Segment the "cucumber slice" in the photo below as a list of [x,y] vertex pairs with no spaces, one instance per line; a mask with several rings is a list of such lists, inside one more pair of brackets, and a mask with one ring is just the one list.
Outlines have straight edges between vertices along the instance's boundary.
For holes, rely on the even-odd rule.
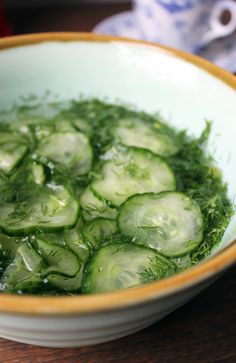
[[56,118],[51,121],[54,122],[55,126],[54,128],[56,132],[61,132],[59,133],[66,132],[71,132],[73,133],[77,131],[70,121],[63,118],[62,119],[57,117]]
[[85,221],[90,221],[96,218],[101,217],[109,219],[116,219],[118,213],[117,209],[109,207],[107,202],[103,199],[104,200],[101,200],[95,196],[90,187],[88,186],[82,194],[81,193],[80,200],[81,212],[82,216]]
[[18,249],[18,253],[21,257],[28,271],[34,271],[39,269],[39,268],[42,264],[42,259],[40,256],[33,248],[29,243],[23,243]]
[[28,150],[25,139],[23,139],[20,135],[16,135],[7,133],[0,133],[0,170],[7,174],[11,173],[16,166],[22,161]]
[[37,233],[37,238],[48,241],[50,241],[50,243],[55,244],[62,247],[67,248],[67,246],[64,237],[64,233],[62,232],[58,233]]
[[[0,278],[10,263],[14,260],[16,253],[18,246],[19,248],[19,243],[17,243],[17,239],[16,238],[7,236],[1,233],[0,234]],[[1,286],[0,289],[1,291]]]
[[[13,133],[17,132],[18,133],[26,139],[31,144],[33,144],[35,141],[34,134],[31,126],[28,119],[23,121],[17,122],[10,122],[9,126],[9,130],[13,132]],[[37,121],[38,123],[38,120]]]
[[75,253],[81,262],[85,262],[88,259],[89,255],[89,249],[86,243],[84,242],[82,234],[83,223],[81,218],[80,217],[75,227],[72,229],[65,230],[64,232],[53,234],[55,233],[43,233],[37,234],[37,238],[41,239],[42,240],[47,241],[51,244],[57,245],[68,250],[68,249]]
[[173,257],[172,256],[171,261],[175,263],[179,270],[180,271],[181,271],[185,270],[189,268],[193,265],[192,261],[191,256],[192,255],[188,254],[184,256]]
[[[151,249],[126,243],[117,243],[113,244],[109,244],[100,248],[97,253],[95,253],[89,262],[83,281],[82,288],[82,292],[87,294],[109,292],[126,288],[134,287],[154,279],[158,279],[166,277],[176,272],[176,266],[166,258],[160,255]],[[153,277],[150,279],[150,275]]]
[[81,219],[80,218],[75,228],[64,231],[64,236],[65,242],[69,249],[70,249],[77,255],[81,262],[86,262],[89,256],[89,250],[88,246],[85,242],[82,233],[83,223]]
[[42,256],[49,266],[44,269],[43,274],[44,276],[48,276],[51,273],[59,273],[63,274],[67,276],[74,277],[77,273],[81,267],[80,262],[78,258],[73,252],[66,248],[60,246],[38,238],[37,241],[39,251]]
[[75,128],[84,133],[88,135],[91,135],[92,133],[92,126],[87,120],[79,118],[75,118],[77,119],[72,120],[72,124],[73,124]]
[[81,288],[83,275],[83,267],[81,267],[81,269],[77,273],[75,277],[68,277],[57,274],[51,274],[47,276],[47,280],[52,284],[58,288],[69,292],[76,292]]
[[109,160],[104,162],[101,169],[101,177],[92,183],[91,188],[96,194],[110,202],[114,206],[118,207],[130,196],[139,193],[152,192],[156,192],[156,193],[167,190],[174,190],[176,187],[175,177],[172,170],[162,158],[152,153],[147,150],[135,148],[130,148],[125,151],[121,151],[117,153],[111,153],[115,156],[113,160]]
[[17,250],[15,258],[12,263],[8,266],[3,275],[1,281],[1,289],[5,292],[20,292],[18,291],[26,292],[30,292],[37,291],[43,283],[41,275],[41,270],[44,265],[44,261],[40,256],[33,248],[29,243],[24,243]]
[[133,242],[142,244],[158,251],[167,256],[178,256],[185,255],[195,249],[201,242],[203,238],[203,234],[204,224],[202,215],[199,206],[189,197],[183,193],[173,192],[163,192],[165,193],[154,194],[152,193],[132,196],[121,207],[118,217],[118,227],[121,233],[128,237],[133,238]]
[[28,190],[28,194],[19,201],[15,202],[2,204],[0,211],[0,226],[5,233],[12,235],[18,235],[33,232],[37,230],[46,231],[58,231],[73,227],[76,223],[79,211],[79,204],[73,197],[65,187],[53,184],[49,184],[43,188],[32,188],[32,190]]
[[179,149],[179,144],[175,136],[169,129],[165,128],[159,123],[152,124],[147,122],[140,119],[134,119],[120,119],[113,130],[113,134],[116,140],[120,143],[127,146],[131,146],[148,149],[154,153],[162,156],[167,157],[176,153]]
[[34,135],[37,141],[41,142],[46,138],[52,135],[53,133],[58,132],[62,133],[66,132],[70,132],[74,133],[76,131],[72,124],[67,120],[56,117],[52,119],[51,118],[50,122],[39,122],[35,125],[33,125]]
[[0,233],[0,249],[1,251],[5,251],[6,253],[10,258],[10,260],[13,260],[16,254],[16,252],[20,244],[20,243],[16,237],[10,237],[4,234]]
[[35,125],[32,125],[31,128],[33,131],[34,136],[37,142],[40,142],[51,135],[54,131],[54,126],[51,122],[51,124],[48,124],[44,122],[40,122]]
[[106,241],[112,235],[117,232],[117,228],[116,221],[101,218],[97,218],[92,221],[84,226],[82,231],[84,239],[88,245],[91,251],[100,247],[101,243]]
[[41,161],[43,164],[45,158],[52,162],[56,163],[56,165],[61,171],[65,170],[73,176],[87,174],[90,170],[92,165],[93,153],[89,140],[85,135],[77,131],[71,132],[68,131],[63,133],[61,132],[57,132],[50,135],[41,143],[36,151],[36,158],[41,157]]

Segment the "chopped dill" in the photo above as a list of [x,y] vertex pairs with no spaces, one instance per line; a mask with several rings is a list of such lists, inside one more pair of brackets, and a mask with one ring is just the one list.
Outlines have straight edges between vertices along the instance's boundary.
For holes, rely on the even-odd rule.
[[178,269],[174,262],[173,262],[160,254],[155,257],[156,258],[150,259],[150,266],[143,272],[139,273],[143,280],[143,283],[151,282],[157,280],[161,280],[159,279],[165,278],[174,274],[177,273]]

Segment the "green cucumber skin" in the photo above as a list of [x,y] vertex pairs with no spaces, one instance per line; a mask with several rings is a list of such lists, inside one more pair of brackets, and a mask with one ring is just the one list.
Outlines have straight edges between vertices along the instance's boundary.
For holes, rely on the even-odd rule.
[[30,228],[23,229],[15,231],[16,230],[10,230],[9,228],[5,228],[1,227],[0,229],[2,232],[3,233],[10,237],[24,237],[24,236],[29,234],[33,234],[39,231],[41,232],[54,233],[65,231],[74,227],[75,227],[77,220],[77,219],[71,225],[60,227],[45,227],[37,226]]
[[82,285],[83,271],[83,267],[82,265],[80,269],[74,277],[70,277],[57,274],[51,274],[47,276],[47,280],[53,285],[58,288],[67,292],[79,293]]
[[44,227],[35,225],[35,226],[28,228],[23,228],[16,230],[12,230],[9,228],[0,227],[0,231],[10,237],[23,237],[29,234],[33,234],[37,232],[42,232],[53,233],[62,232],[68,230],[69,230],[75,227],[80,214],[79,207],[78,210],[76,217],[72,223],[68,225],[66,225],[59,227]]

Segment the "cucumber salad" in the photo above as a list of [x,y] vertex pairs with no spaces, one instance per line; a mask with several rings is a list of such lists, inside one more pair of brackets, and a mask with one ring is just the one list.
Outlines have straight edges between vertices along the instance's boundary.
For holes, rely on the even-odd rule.
[[58,103],[16,107],[9,112],[0,115],[0,291],[6,293],[53,295],[94,294],[134,287],[174,275],[194,265],[209,255],[220,241],[232,215],[232,206],[227,197],[227,188],[211,156],[205,150],[211,126],[209,122],[198,138],[190,137],[185,130],[178,131],[170,127],[158,116],[136,111],[125,106],[109,104],[98,100],[80,100],[62,104]]

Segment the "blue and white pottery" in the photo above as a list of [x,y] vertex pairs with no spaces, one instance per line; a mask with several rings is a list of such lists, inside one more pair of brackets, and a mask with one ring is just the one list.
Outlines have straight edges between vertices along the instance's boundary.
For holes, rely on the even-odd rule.
[[[220,1],[210,0],[135,0],[133,11],[116,15],[104,21],[93,30],[98,33],[125,36],[155,42],[198,54],[224,68],[232,72],[236,72],[236,31],[236,3],[232,0],[222,0]],[[230,21],[225,25],[221,23],[220,18],[225,10],[229,11],[231,15]]]
[[[220,1],[210,0],[134,0],[134,11],[137,21],[144,35],[146,40],[161,42],[187,51],[196,53],[200,49],[216,38],[224,37],[230,35],[236,28],[236,3],[232,0],[222,0]],[[220,19],[226,9],[230,14],[230,19],[227,24],[223,25]]]

